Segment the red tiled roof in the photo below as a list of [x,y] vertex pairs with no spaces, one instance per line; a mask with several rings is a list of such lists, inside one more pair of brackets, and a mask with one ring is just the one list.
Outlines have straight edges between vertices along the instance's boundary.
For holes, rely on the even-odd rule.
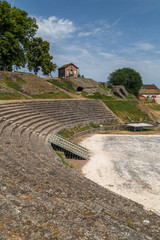
[[78,69],[78,67],[72,63],[68,63],[70,64],[66,64],[62,66],[59,68],[57,69],[62,69],[68,67],[69,65],[73,65],[74,67]]
[[156,85],[154,84],[150,85],[149,83],[148,85],[144,85],[142,86],[146,89],[158,89]]

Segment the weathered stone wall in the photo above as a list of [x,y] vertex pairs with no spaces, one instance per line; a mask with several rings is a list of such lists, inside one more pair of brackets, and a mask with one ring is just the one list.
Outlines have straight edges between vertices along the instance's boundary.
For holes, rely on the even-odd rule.
[[64,77],[65,75],[65,69],[63,68],[64,69],[59,69],[58,72],[58,77]]
[[84,92],[88,93],[88,97],[89,96],[95,95],[93,94],[96,93],[96,92],[104,95],[111,96],[112,96],[111,91],[107,90],[109,91],[103,89],[99,87],[95,88],[84,88],[83,91]]
[[107,88],[108,87],[107,82],[99,82],[101,85]]
[[67,78],[68,77],[64,78],[65,81],[70,83],[75,90],[77,91],[78,88],[81,88],[83,92],[85,92],[89,94],[89,95],[93,95],[96,92],[109,96],[113,95],[111,93],[111,92],[99,87],[99,83],[93,80],[94,79],[86,78],[79,78],[69,77]]
[[[65,75],[66,77],[70,76],[77,77],[78,76],[78,72],[77,68],[73,65],[71,65],[66,68],[65,69]],[[71,71],[72,71],[72,72],[71,73]]]
[[113,84],[112,89],[113,93],[118,96],[122,98],[128,97],[128,93],[123,85],[119,85],[115,86]]

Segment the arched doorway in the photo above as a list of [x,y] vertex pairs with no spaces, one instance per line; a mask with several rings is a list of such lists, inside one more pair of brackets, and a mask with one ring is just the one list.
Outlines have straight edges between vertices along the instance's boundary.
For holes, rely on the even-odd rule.
[[83,91],[83,87],[78,87],[77,90],[78,92],[82,92]]

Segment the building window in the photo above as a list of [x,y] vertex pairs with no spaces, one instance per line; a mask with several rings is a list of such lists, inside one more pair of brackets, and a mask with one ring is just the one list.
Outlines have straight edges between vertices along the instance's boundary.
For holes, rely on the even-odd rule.
[[71,68],[70,73],[70,75],[73,76],[73,70]]

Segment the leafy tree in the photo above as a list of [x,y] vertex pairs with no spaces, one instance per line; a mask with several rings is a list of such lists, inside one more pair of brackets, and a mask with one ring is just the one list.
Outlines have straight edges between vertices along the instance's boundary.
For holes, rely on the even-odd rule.
[[32,39],[34,40],[30,41],[28,53],[27,55],[28,59],[28,68],[31,72],[33,70],[35,74],[41,69],[44,75],[49,75],[53,71],[56,69],[56,64],[54,64],[50,61],[54,58],[49,54],[50,45],[47,41],[43,41],[42,38],[34,38]]
[[78,71],[78,77],[83,78],[84,78],[84,75],[81,75]]
[[111,73],[108,78],[108,85],[123,85],[129,93],[134,94],[137,98],[139,94],[139,89],[140,89],[143,83],[142,84],[142,79],[139,73],[134,70],[135,69],[127,68],[121,68],[123,69],[119,69]]
[[24,66],[27,61],[26,54],[25,54],[28,48],[30,40],[34,37],[35,34],[38,27],[36,24],[36,20],[35,19],[28,16],[28,13],[15,7],[11,8],[11,5],[6,1],[0,1],[0,66],[2,70],[5,70],[12,71],[12,66],[16,64],[16,67]]

